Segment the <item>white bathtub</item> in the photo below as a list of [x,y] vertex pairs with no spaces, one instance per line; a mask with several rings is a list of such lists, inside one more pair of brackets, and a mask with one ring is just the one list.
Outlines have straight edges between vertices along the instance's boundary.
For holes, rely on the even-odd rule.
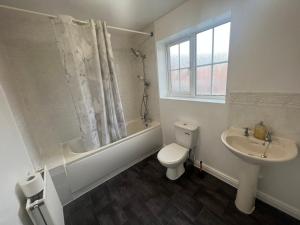
[[130,121],[127,125],[128,136],[118,141],[102,147],[98,149],[85,152],[79,138],[63,144],[63,149],[65,165],[65,170],[67,178],[73,197],[75,198],[90,190],[114,176],[138,162],[160,149],[162,142],[162,135],[160,123],[156,122],[152,122],[149,127],[145,128],[143,124],[140,120]]

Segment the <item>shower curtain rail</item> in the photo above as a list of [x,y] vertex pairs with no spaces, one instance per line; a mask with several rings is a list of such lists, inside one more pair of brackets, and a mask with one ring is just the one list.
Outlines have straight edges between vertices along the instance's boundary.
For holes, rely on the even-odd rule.
[[[13,10],[21,12],[29,13],[31,14],[43,16],[54,19],[55,18],[57,18],[57,16],[49,14],[39,12],[35,11],[28,10],[14,7],[5,5],[0,5],[0,8],[6,9]],[[125,28],[121,28],[113,26],[107,25],[107,28],[115,30],[125,31],[127,32],[139,34],[150,36],[152,37],[153,36],[153,32],[148,33]],[[75,19],[73,19],[74,22],[80,24],[88,24],[88,21],[81,20]]]

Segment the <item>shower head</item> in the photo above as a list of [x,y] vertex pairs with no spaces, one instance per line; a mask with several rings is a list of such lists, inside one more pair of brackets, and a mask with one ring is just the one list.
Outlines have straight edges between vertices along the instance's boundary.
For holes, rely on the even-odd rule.
[[132,48],[131,49],[132,53],[137,57],[140,57],[144,59],[145,58],[147,57],[145,55],[141,53],[142,52],[136,49]]

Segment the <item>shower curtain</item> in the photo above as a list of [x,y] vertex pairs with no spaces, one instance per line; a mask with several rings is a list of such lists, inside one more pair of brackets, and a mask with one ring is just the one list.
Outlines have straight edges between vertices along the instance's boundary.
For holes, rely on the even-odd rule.
[[105,22],[89,20],[88,24],[77,24],[73,22],[73,18],[69,16],[60,16],[52,20],[57,44],[64,69],[67,86],[68,86],[72,97],[80,127],[81,138],[86,150],[92,150],[120,139],[126,136],[126,127],[114,66],[112,49],[110,39],[110,35],[107,31]]

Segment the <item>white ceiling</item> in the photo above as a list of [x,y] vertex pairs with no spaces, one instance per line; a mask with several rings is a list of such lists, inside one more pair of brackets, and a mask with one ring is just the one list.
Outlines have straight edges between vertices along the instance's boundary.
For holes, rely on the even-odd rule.
[[107,21],[109,25],[133,29],[141,29],[186,1],[187,0],[0,0],[0,4],[7,5],[19,8],[37,11],[55,15],[62,14],[67,14],[79,19],[86,19],[91,18],[105,20]]

